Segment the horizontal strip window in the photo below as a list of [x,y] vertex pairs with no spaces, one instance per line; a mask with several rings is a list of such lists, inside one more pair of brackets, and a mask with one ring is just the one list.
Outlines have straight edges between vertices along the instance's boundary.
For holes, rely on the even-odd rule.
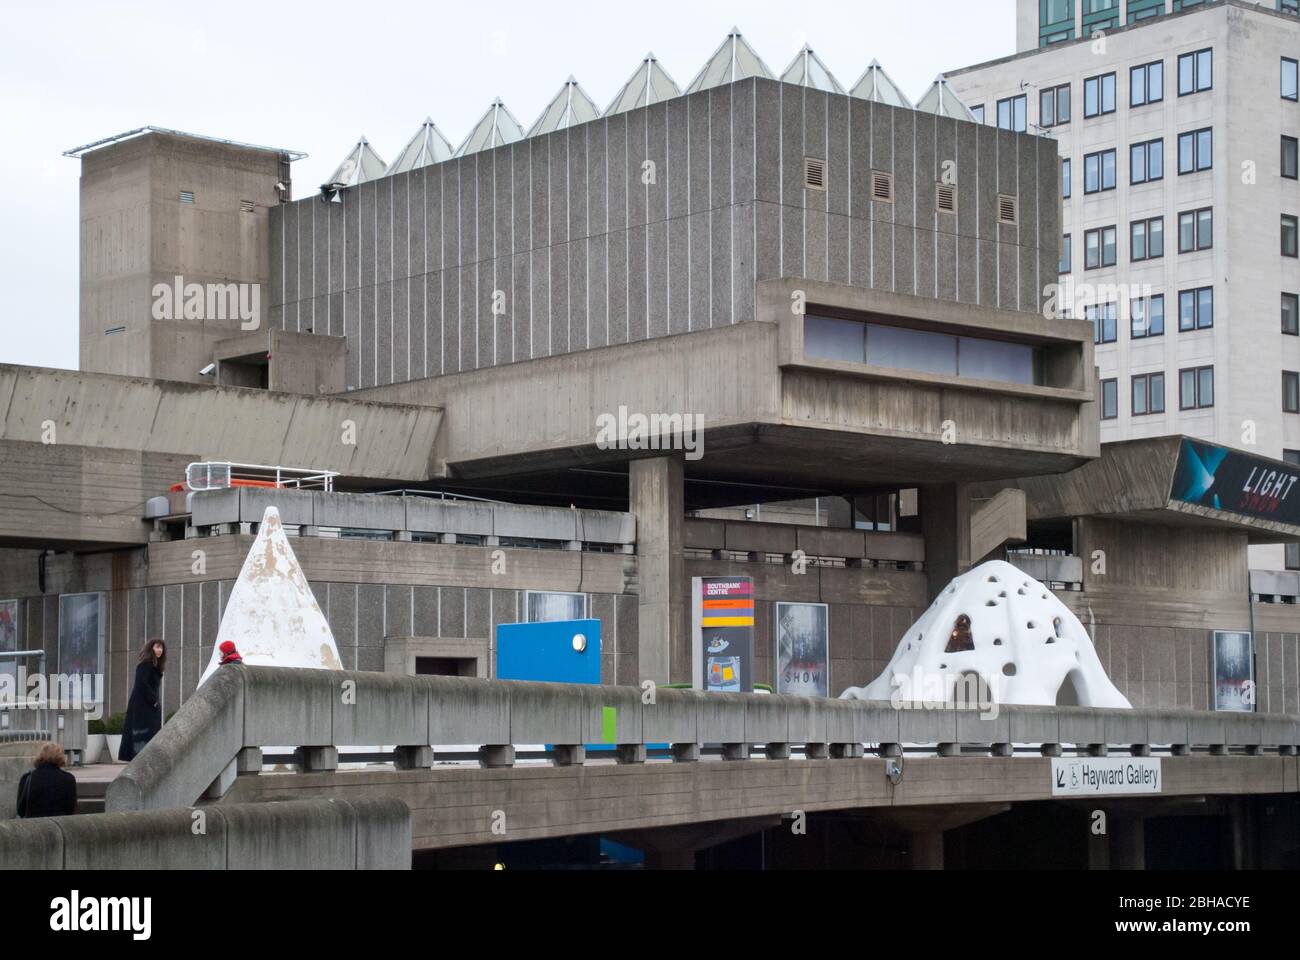
[[1300,294],[1283,292],[1281,296],[1281,332],[1287,335],[1300,336]]
[[1130,68],[1130,107],[1136,107],[1161,102],[1163,98],[1163,61],[1160,60]]
[[1214,366],[1206,366],[1181,370],[1179,374],[1179,402],[1181,410],[1206,409],[1214,406]]
[[1213,208],[1203,208],[1198,210],[1179,213],[1179,253],[1188,253],[1213,248]]
[[1040,91],[1040,125],[1044,128],[1068,124],[1071,118],[1071,88],[1069,83]]
[[1163,180],[1163,138],[1130,145],[1130,184],[1138,184]]
[[1143,298],[1136,298],[1131,301],[1130,312],[1131,339],[1144,339],[1164,335],[1164,294],[1158,294]]
[[1282,214],[1281,219],[1281,254],[1285,257],[1296,258],[1298,254],[1297,245],[1297,216]]
[[1045,384],[1043,358],[1039,349],[1026,344],[864,323],[859,321],[808,315],[804,321],[804,350],[808,357],[973,380],[983,380],[1037,386]]
[[1089,270],[1115,266],[1117,258],[1117,230],[1116,226],[1112,226],[1085,231],[1085,270]]
[[1116,74],[1112,73],[1088,78],[1084,82],[1084,113],[1085,119],[1116,112]]
[[1283,57],[1281,61],[1280,94],[1282,98],[1293,102],[1297,101],[1300,94],[1298,81],[1300,72],[1300,63],[1295,59]]
[[1209,48],[1178,56],[1178,96],[1186,96],[1212,89],[1213,75],[1213,51]]
[[1095,153],[1085,155],[1084,176],[1085,195],[1116,189],[1116,149],[1111,149]]
[[1178,140],[1178,152],[1179,174],[1183,175],[1211,169],[1213,158],[1213,128],[1203,128],[1201,129],[1180,134]]
[[1183,332],[1212,328],[1214,324],[1214,291],[1212,287],[1203,287],[1179,292],[1179,330]]
[[1117,342],[1117,303],[1111,303],[1089,305],[1085,307],[1085,318],[1092,323],[1094,330],[1094,343],[1099,345]]
[[1163,372],[1132,376],[1131,404],[1133,417],[1165,413],[1165,380]]
[[1163,257],[1163,216],[1130,222],[1130,245],[1131,261],[1139,262]]
[[1099,382],[1099,389],[1101,408],[1101,420],[1113,420],[1118,418],[1118,379],[1104,379]]

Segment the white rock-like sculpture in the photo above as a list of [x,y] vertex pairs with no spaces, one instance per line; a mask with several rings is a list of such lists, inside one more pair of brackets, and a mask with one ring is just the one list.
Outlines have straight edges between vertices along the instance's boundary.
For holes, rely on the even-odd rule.
[[983,695],[1002,705],[1072,705],[1131,709],[1131,705],[1108,678],[1085,627],[1049,589],[1009,563],[997,561],[982,565],[955,579],[906,633],[884,673],[865,688],[850,688],[840,699],[920,703],[952,700],[959,683],[975,674],[983,681]]
[[246,665],[343,670],[333,634],[288,541],[277,508],[267,507],[258,534],[233,588],[219,627],[212,659],[200,681],[200,685],[220,667],[220,643],[233,640]]

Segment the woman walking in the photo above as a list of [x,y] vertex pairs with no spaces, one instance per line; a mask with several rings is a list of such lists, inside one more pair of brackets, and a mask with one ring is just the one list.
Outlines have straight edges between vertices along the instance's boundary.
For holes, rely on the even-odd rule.
[[118,758],[121,762],[129,762],[137,755],[160,729],[162,724],[161,693],[161,682],[165,668],[166,648],[162,640],[156,639],[148,642],[141,651],[136,669],[134,685],[129,699]]

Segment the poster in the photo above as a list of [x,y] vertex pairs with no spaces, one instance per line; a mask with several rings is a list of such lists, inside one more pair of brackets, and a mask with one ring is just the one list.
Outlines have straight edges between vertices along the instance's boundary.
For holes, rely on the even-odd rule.
[[1184,438],[1181,444],[1171,496],[1174,500],[1260,519],[1300,525],[1300,467]]
[[[18,623],[19,601],[15,600],[0,601],[0,654],[15,653],[20,649],[19,644]],[[7,675],[16,681],[18,664],[16,659],[0,657],[0,675]]]
[[694,660],[694,687],[709,692],[736,693],[753,692],[753,647],[754,603],[752,578],[714,577],[710,578],[692,578],[692,613]]
[[101,612],[101,595],[97,593],[60,596],[58,641],[59,647],[59,672],[65,676],[90,675],[102,675],[103,643]]
[[1253,673],[1253,647],[1251,634],[1240,632],[1213,632],[1212,644],[1214,696],[1214,710],[1228,712],[1255,712],[1255,689]]
[[776,690],[777,694],[805,697],[827,697],[829,693],[828,662],[828,607],[824,604],[796,603],[777,603],[775,622],[776,644]]

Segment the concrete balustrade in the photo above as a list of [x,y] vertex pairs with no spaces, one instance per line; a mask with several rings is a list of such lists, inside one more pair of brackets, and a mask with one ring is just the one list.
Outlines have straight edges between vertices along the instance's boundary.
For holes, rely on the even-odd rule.
[[343,870],[409,869],[411,861],[411,814],[404,801],[393,798],[376,799],[296,801],[88,815],[0,822],[0,869],[83,870],[175,869],[222,870],[266,869]]
[[512,766],[517,745],[553,744],[561,766],[589,761],[584,745],[612,744],[619,762],[643,763],[649,745],[668,744],[679,762],[697,761],[706,746],[721,746],[724,759],[747,760],[756,746],[773,759],[788,759],[792,746],[805,748],[805,757],[862,757],[865,743],[881,754],[898,756],[903,745],[934,745],[941,756],[957,755],[964,744],[1006,757],[1014,744],[1035,745],[1045,754],[1059,755],[1063,744],[1101,755],[1110,747],[1141,753],[1153,746],[1231,751],[1292,753],[1300,742],[1300,717],[1006,706],[987,712],[955,707],[896,709],[891,704],[657,689],[648,704],[641,689],[234,666],[219,671],[108,788],[108,810],[162,809],[187,806],[203,795],[221,796],[239,773],[260,770],[259,747],[296,748],[304,769],[334,770],[339,747],[397,746],[396,762],[403,768],[428,767],[442,745],[478,745],[484,766]]
[[198,535],[212,529],[238,530],[261,521],[268,506],[277,506],[284,524],[300,526],[309,536],[322,527],[390,531],[400,540],[410,540],[414,534],[436,535],[451,543],[458,537],[475,537],[491,544],[503,538],[548,541],[569,545],[585,543],[619,546],[632,553],[636,542],[636,518],[629,513],[484,502],[312,491],[240,488],[199,493],[192,496],[191,535]]
[[840,558],[860,566],[863,560],[919,566],[925,562],[925,543],[923,535],[886,533],[746,521],[690,518],[683,525],[683,545],[690,549],[765,555],[791,556],[797,549],[808,557]]

